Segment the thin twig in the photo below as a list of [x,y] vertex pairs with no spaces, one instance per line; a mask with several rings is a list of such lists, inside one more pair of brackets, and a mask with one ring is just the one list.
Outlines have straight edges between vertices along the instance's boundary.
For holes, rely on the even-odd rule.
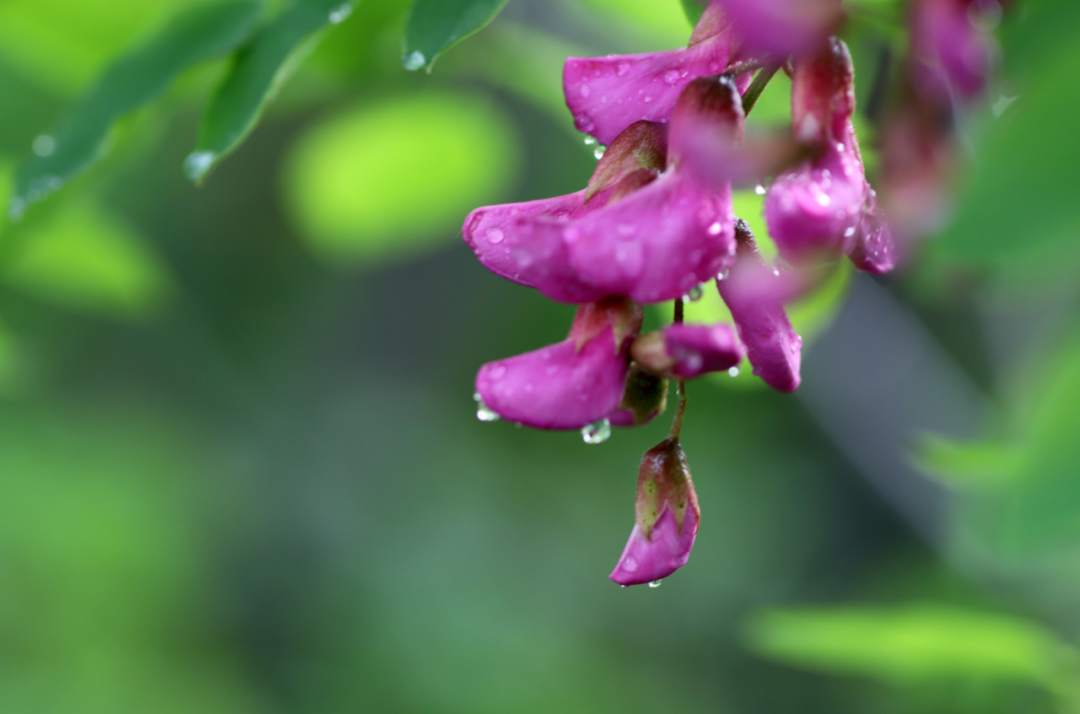
[[743,105],[744,115],[748,115],[768,84],[780,67],[774,64],[762,68],[757,74],[743,96]]
[[[669,440],[677,440],[681,433],[687,402],[685,383],[682,379],[677,379],[677,386],[678,400],[669,436]],[[680,298],[675,300],[674,305],[674,324],[682,324],[684,320],[684,300]]]

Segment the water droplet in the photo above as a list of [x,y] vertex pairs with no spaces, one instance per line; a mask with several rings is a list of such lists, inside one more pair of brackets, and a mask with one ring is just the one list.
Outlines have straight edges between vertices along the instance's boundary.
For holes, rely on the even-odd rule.
[[416,71],[422,69],[427,63],[426,59],[423,53],[419,51],[414,51],[402,57],[402,63],[404,68],[409,71]]
[[667,71],[663,76],[664,82],[669,85],[674,85],[678,82],[680,78],[680,74],[677,70],[673,69]]
[[602,145],[598,145],[594,150],[593,154],[597,161],[598,160],[602,159],[606,151],[606,146]]
[[662,580],[656,580],[648,583],[648,587],[652,589],[658,588],[662,584]]
[[500,419],[499,415],[488,407],[484,403],[480,394],[476,393],[474,397],[477,407],[476,415],[478,420],[489,423],[497,421]]
[[504,234],[502,230],[498,228],[491,228],[486,232],[485,236],[490,243],[497,244],[502,242],[504,238]]
[[584,84],[579,87],[579,92],[582,98],[588,98],[591,93],[589,86]]
[[848,238],[852,237],[855,233],[856,229],[854,227],[850,227],[846,229],[844,233],[844,237]]
[[617,64],[617,75],[622,76],[626,74],[629,70],[630,66],[629,62],[622,61]]
[[727,370],[730,377],[737,377],[740,373],[740,368],[737,366],[733,366]]
[[729,276],[729,269],[725,269],[716,275],[716,281],[721,281],[726,280]]
[[704,293],[703,286],[699,284],[690,289],[690,291],[682,297],[684,301],[692,302],[696,302],[700,300]]
[[757,195],[766,195],[766,190],[765,186],[760,183],[756,185],[754,190]]
[[581,432],[584,443],[592,445],[601,444],[607,441],[611,435],[611,425],[609,419],[605,418],[582,428]]
[[707,232],[711,235],[715,236],[720,234],[723,229],[723,224],[718,221],[712,224],[708,227]]
[[32,145],[33,153],[40,157],[48,157],[55,151],[55,141],[50,135],[39,135],[33,140]]
[[645,96],[643,100],[645,103],[649,103],[654,99],[650,96]]
[[582,142],[587,146],[591,146],[596,145],[597,141],[594,137],[590,136],[586,136]]
[[329,13],[329,22],[336,25],[342,22],[352,14],[352,6],[349,4],[344,4]]
[[185,159],[183,165],[183,172],[188,179],[193,182],[198,183],[202,180],[213,165],[217,157],[214,152],[206,151],[197,151],[188,155]]

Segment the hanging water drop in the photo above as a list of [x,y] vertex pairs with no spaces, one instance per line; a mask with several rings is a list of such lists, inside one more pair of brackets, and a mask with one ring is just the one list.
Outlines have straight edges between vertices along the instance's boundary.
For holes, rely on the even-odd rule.
[[602,159],[606,151],[606,146],[602,145],[598,145],[594,150],[593,154],[597,161],[598,160]]
[[332,24],[339,24],[349,17],[352,13],[352,6],[349,4],[344,4],[330,12],[328,20]]
[[755,194],[761,196],[766,194],[766,187],[762,184],[758,183],[754,188]]
[[498,421],[500,418],[498,414],[492,410],[484,403],[480,394],[475,392],[474,397],[477,407],[476,415],[478,420],[488,423]]
[[586,136],[582,142],[587,146],[592,146],[597,144],[597,140],[591,136]]
[[662,584],[662,580],[656,580],[648,583],[648,587],[653,589],[658,588]]
[[703,297],[704,291],[703,285],[699,284],[691,288],[686,295],[683,296],[683,300],[689,302],[697,302]]
[[419,51],[414,51],[402,57],[402,63],[404,68],[409,71],[416,71],[422,69],[426,64],[426,59],[423,53]]
[[55,151],[55,141],[50,135],[39,135],[32,141],[32,149],[33,153],[40,157],[48,157]]
[[214,152],[206,151],[199,151],[189,154],[185,159],[183,165],[183,171],[186,177],[194,183],[198,183],[202,180],[213,165],[217,157]]
[[583,440],[586,444],[595,445],[604,443],[611,437],[611,425],[609,419],[605,418],[582,428],[581,432]]

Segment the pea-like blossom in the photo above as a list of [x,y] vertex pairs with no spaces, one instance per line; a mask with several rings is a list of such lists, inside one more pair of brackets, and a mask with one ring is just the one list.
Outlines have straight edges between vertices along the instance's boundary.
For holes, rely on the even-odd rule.
[[993,62],[996,46],[985,17],[1000,10],[997,4],[975,0],[914,0],[910,9],[910,39],[915,83],[919,90],[927,96],[946,103],[954,101],[967,102],[983,93]]
[[[707,9],[696,27],[688,47],[663,52],[590,58],[569,58],[564,65],[563,82],[567,105],[573,115],[576,127],[602,144],[609,144],[629,126],[638,121],[667,122],[683,89],[696,78],[722,74],[738,55],[738,42],[719,6],[714,4]],[[745,73],[736,81],[743,92],[750,75]]]
[[584,304],[579,309],[567,339],[535,351],[485,364],[476,377],[476,391],[485,406],[503,419],[542,429],[578,429],[607,417],[620,408],[626,386],[629,367],[629,345],[640,329],[642,315],[641,306],[621,298],[613,298],[601,302]]
[[746,354],[733,326],[723,323],[710,325],[673,324],[659,331],[640,336],[632,343],[631,352],[634,359],[654,373],[684,379],[691,379],[713,372],[725,371],[738,365]]
[[714,4],[722,6],[732,26],[742,41],[746,51],[755,55],[764,55],[781,60],[791,56],[800,56],[814,51],[836,27],[843,20],[840,0],[714,0]]
[[867,182],[852,118],[855,110],[854,72],[849,52],[842,41],[833,37],[818,53],[796,61],[792,85],[792,126],[796,140],[813,148],[813,156],[775,179],[770,187],[765,206],[765,216],[770,232],[782,256],[797,263],[816,256],[830,257],[841,254],[852,256],[857,267],[877,274],[891,270],[896,260],[890,229],[878,212],[874,191]]
[[589,189],[551,199],[475,209],[465,220],[463,238],[486,267],[509,280],[535,288],[553,300],[573,303],[592,302],[619,295],[637,302],[650,303],[676,299],[729,267],[734,259],[735,246],[730,184],[720,187],[700,181],[692,172],[680,170],[681,156],[675,149],[680,134],[704,120],[725,128],[725,135],[735,142],[742,135],[743,115],[740,97],[732,82],[700,79],[688,84],[681,94],[668,127],[651,123],[636,123],[619,135],[598,165]]
[[654,582],[670,575],[687,562],[698,530],[700,511],[686,459],[678,439],[670,438],[646,452],[642,460],[638,478],[635,525],[617,565],[609,577],[612,581],[625,586]]

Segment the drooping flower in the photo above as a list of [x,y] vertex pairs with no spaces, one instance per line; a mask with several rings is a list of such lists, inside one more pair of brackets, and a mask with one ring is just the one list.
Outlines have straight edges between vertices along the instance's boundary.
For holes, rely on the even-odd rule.
[[476,391],[485,406],[503,419],[542,429],[578,429],[607,417],[619,408],[623,398],[629,366],[629,345],[641,327],[642,313],[641,306],[621,298],[611,298],[600,302],[584,304],[579,308],[567,340],[535,351],[485,364],[476,377]]
[[738,251],[736,263],[726,278],[717,280],[719,291],[731,313],[754,373],[773,388],[783,392],[792,392],[801,384],[800,372],[802,340],[794,330],[783,306],[782,295],[786,292],[771,285],[781,280],[765,263],[758,250],[748,225],[741,220],[736,229]]
[[[700,79],[686,85],[673,112],[670,128],[642,122],[631,126],[618,137],[601,160],[587,190],[553,199],[480,208],[470,214],[463,227],[464,238],[484,265],[501,276],[536,289],[555,300],[576,303],[597,301],[613,295],[647,303],[676,299],[726,269],[734,259],[734,244],[730,186],[719,187],[701,182],[692,172],[682,171],[677,139],[685,126],[704,119],[726,127],[732,142],[741,136],[743,116],[739,95],[732,82]],[[669,135],[671,151],[659,150]]]
[[638,363],[645,365],[654,373],[684,379],[692,379],[708,373],[725,371],[738,365],[746,354],[731,325],[720,323],[711,325],[672,324],[661,330],[640,336],[632,343],[631,354]]
[[910,32],[914,79],[919,91],[939,102],[947,104],[955,100],[963,102],[969,101],[983,92],[993,61],[996,46],[988,26],[992,23],[980,22],[980,18],[991,12],[1000,12],[997,2],[993,3],[994,10],[984,9],[982,0],[914,0],[910,10]]
[[766,55],[779,60],[792,56],[800,56],[814,51],[843,19],[840,0],[714,0],[714,4],[721,5],[729,18],[746,51],[754,55]]
[[840,39],[832,38],[820,51],[795,62],[792,101],[792,127],[797,140],[814,148],[814,156],[779,176],[770,187],[765,206],[765,216],[770,232],[782,256],[796,263],[818,256],[829,258],[841,254],[851,255],[857,266],[875,273],[885,272],[893,267],[895,256],[890,230],[878,213],[873,191],[867,182],[852,118],[855,110],[853,65],[847,48]]
[[[569,58],[564,66],[563,81],[566,102],[573,115],[576,127],[602,144],[609,144],[628,127],[638,121],[667,122],[683,89],[696,78],[722,74],[736,57],[738,43],[718,5],[713,4],[707,9],[695,29],[688,47],[663,52],[590,58]],[[738,80],[742,92],[749,79],[749,74],[744,73]]]
[[626,586],[656,581],[668,576],[686,563],[695,539],[700,518],[700,512],[685,456],[677,438],[670,438],[646,452],[641,463],[638,480],[635,524],[624,550],[610,578],[613,582]]

